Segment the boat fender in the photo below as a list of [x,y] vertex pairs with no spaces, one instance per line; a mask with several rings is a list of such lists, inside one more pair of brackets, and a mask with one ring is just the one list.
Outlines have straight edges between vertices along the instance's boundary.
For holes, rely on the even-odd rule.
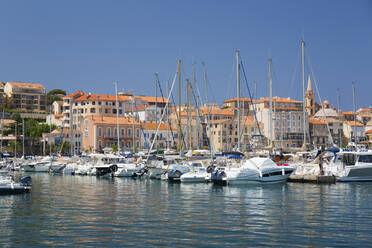
[[285,175],[285,171],[283,167],[282,170],[282,175]]

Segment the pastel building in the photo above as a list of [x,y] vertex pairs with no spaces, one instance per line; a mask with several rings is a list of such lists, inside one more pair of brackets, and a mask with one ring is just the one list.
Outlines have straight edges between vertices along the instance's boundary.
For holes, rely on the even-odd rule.
[[[88,151],[90,152],[95,151],[99,152],[103,150],[103,148],[118,144],[117,123],[117,117],[99,116],[90,115],[85,117],[82,121],[81,126],[82,133],[81,138],[81,149],[84,151]],[[118,117],[119,125],[119,134],[120,148],[122,151],[127,150],[132,150],[140,147],[141,136],[141,132],[139,122],[132,118],[122,117]]]
[[45,113],[47,104],[46,97],[46,91],[45,87],[41,84],[34,83],[14,82],[7,82],[3,89],[4,94],[11,100],[12,109],[16,109],[22,112],[26,112]]

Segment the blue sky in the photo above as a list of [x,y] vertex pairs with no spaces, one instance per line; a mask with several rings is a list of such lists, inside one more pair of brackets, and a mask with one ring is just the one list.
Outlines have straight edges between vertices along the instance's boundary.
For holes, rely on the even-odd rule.
[[[336,88],[340,88],[342,109],[352,110],[352,100],[351,81],[356,81],[357,107],[372,106],[371,94],[372,90],[372,1],[366,0],[345,1],[341,0],[285,1],[148,1],[63,1],[0,1],[0,81],[42,82],[48,89],[62,88],[70,92],[81,89],[86,92],[114,94],[113,81],[118,81],[118,88],[138,94],[154,95],[154,73],[158,72],[162,85],[176,73],[177,59],[181,58],[183,78],[191,78],[191,63],[195,62],[198,86],[204,96],[201,61],[205,61],[208,77],[209,100],[215,102],[234,97],[236,93],[234,65],[236,48],[240,50],[250,87],[253,91],[253,80],[257,81],[258,96],[268,96],[267,61],[269,56],[273,58],[274,78],[274,95],[296,98],[302,97],[300,66],[300,40],[304,37],[309,58],[318,83],[321,97],[337,106]],[[247,97],[247,88],[242,81],[242,94]]]

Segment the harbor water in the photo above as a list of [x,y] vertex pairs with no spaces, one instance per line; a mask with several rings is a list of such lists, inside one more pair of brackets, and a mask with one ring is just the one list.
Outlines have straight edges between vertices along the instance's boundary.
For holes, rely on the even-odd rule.
[[31,193],[22,195],[0,196],[0,247],[121,247],[125,246],[148,247],[160,246],[193,247],[235,246],[250,247],[363,247],[372,246],[372,183],[343,183],[324,185],[291,183],[256,186],[225,187],[208,184],[174,184],[158,180],[121,178],[106,179],[86,176],[58,176],[32,173],[33,187]]

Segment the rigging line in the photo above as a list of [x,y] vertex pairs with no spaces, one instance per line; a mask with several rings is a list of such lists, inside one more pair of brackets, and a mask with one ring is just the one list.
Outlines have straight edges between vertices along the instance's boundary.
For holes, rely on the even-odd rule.
[[[296,77],[297,72],[299,63],[300,62],[301,54],[301,48],[299,48],[297,58],[297,62],[295,66],[295,68],[293,72],[290,84],[290,88],[289,88],[290,90],[289,92],[291,97],[292,93],[293,89],[294,91],[294,84]],[[295,95],[294,96],[297,100],[297,95]]]
[[[252,99],[252,97],[248,83],[248,82],[245,71],[244,66],[242,60],[242,58],[240,62],[242,69],[242,70],[246,84],[248,91],[250,99]],[[256,120],[257,128],[258,128],[262,143],[263,143],[262,135],[260,127],[258,123],[256,112],[254,109],[253,103],[251,100],[250,103],[251,103],[254,114],[255,122]]]
[[[307,49],[305,47],[305,51],[307,56],[304,57],[306,57],[309,68],[307,69],[310,69],[312,77],[313,77],[316,90],[317,94],[318,97],[321,103],[322,107],[322,112],[324,116],[325,119],[326,117],[324,108],[324,104],[320,95],[318,85],[317,80],[315,76],[315,74],[313,70],[312,65],[310,62],[310,60]],[[328,136],[333,146],[335,146],[335,144],[333,140],[333,138],[331,134],[330,128],[327,120],[325,120],[328,132]]]
[[[201,115],[199,109],[199,107],[196,102],[196,109],[196,110],[199,121],[201,125],[202,126],[201,122],[202,123]],[[193,87],[192,89],[192,85],[191,84],[192,93],[195,100],[196,101],[196,97]],[[206,131],[206,129],[204,133],[204,129],[202,128],[202,137],[204,137],[204,135]],[[210,148],[209,140],[207,139],[208,148]]]
[[[152,149],[158,134],[161,122],[163,120],[165,113],[165,111],[164,110],[158,126],[155,135],[155,137],[151,144],[149,151],[147,155],[146,161],[148,161],[145,163],[148,163],[150,155],[150,152]],[[171,97],[174,86],[177,78],[178,72],[177,72],[174,77],[172,84],[167,100],[165,108],[167,108],[169,104],[169,98]]]
[[[170,129],[173,142],[175,143],[173,132],[171,124],[169,117],[169,113],[167,116],[167,121]],[[162,98],[164,98],[163,92],[162,89],[159,78],[157,81],[159,88]],[[168,111],[168,109],[166,110],[165,107],[163,111],[169,112]],[[168,107],[169,109],[169,106]]]
[[[182,150],[184,144],[185,146],[186,144],[184,138],[184,133],[183,135],[182,129],[183,128],[179,127],[180,129],[181,137],[177,137],[180,138],[182,138],[181,147]],[[172,102],[174,106],[176,106],[174,98],[172,91],[171,90],[170,97],[172,98]],[[178,111],[176,109],[175,114],[176,112],[177,123],[180,123],[180,118],[182,118],[178,115]],[[178,73],[177,74],[178,76]]]

